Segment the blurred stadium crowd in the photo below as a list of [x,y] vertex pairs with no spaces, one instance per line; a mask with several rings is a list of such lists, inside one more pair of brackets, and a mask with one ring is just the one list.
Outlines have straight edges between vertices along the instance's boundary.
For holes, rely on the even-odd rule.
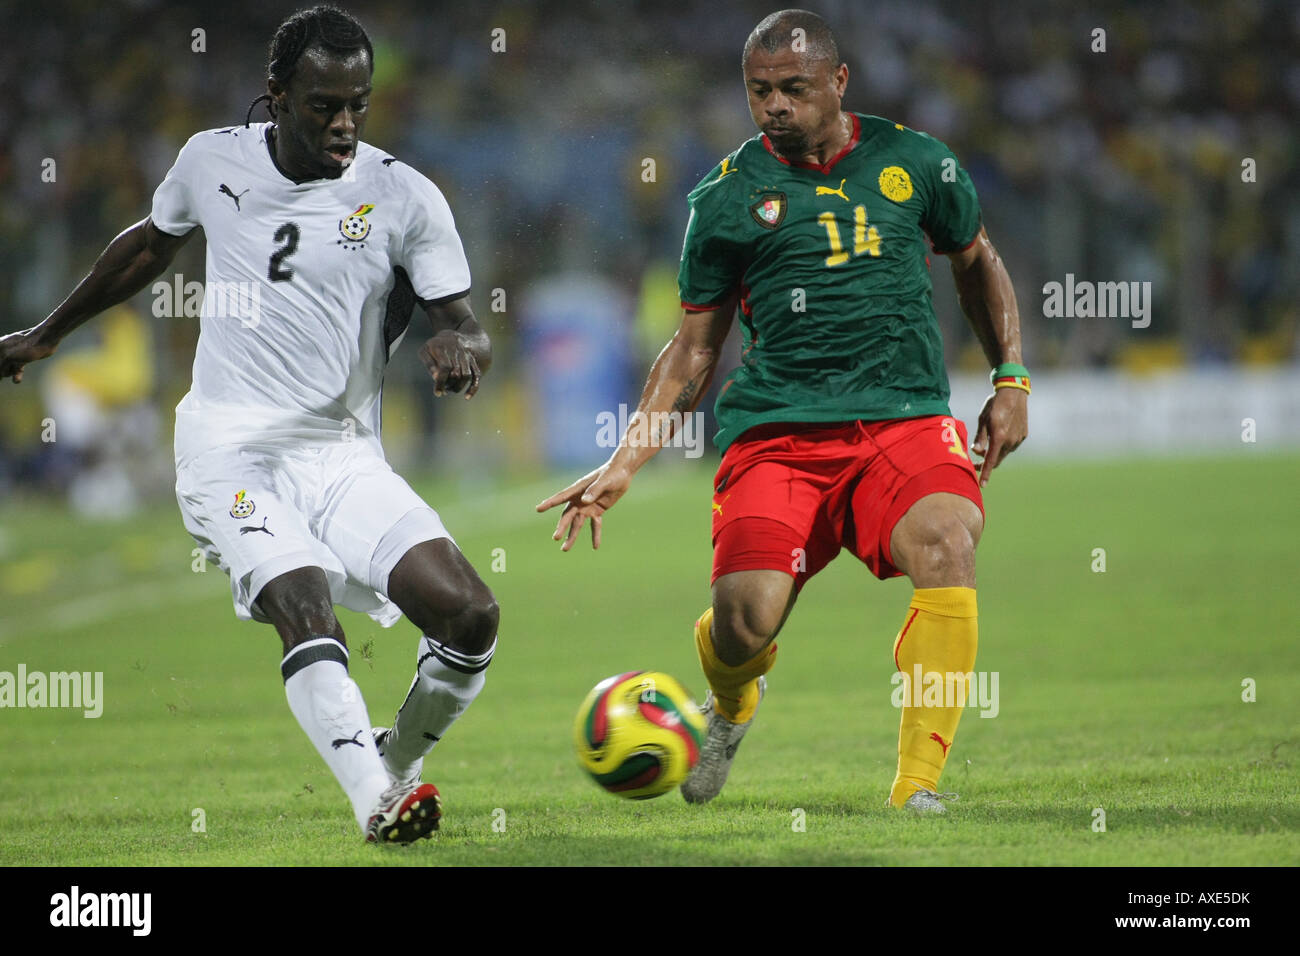
[[[811,5],[834,26],[851,73],[845,107],[888,117],[947,141],[975,178],[989,231],[1016,282],[1030,368],[1295,362],[1299,252],[1300,6],[1279,0],[1035,3],[825,0]],[[474,274],[473,306],[497,341],[492,427],[478,418],[473,453],[507,464],[590,461],[590,434],[565,453],[570,415],[634,402],[640,377],[676,323],[675,273],[690,186],[753,131],[739,74],[740,47],[755,22],[778,5],[763,2],[394,2],[350,4],[376,43],[375,89],[365,139],[430,175],[452,203]],[[67,294],[112,236],[148,213],[151,194],[189,134],[243,121],[250,101],[265,89],[266,45],[280,20],[300,4],[232,0],[216,5],[134,0],[55,0],[6,8],[0,18],[13,42],[0,62],[0,189],[0,333],[35,324]],[[106,408],[157,408],[157,442],[166,452],[170,408],[187,387],[197,319],[154,316],[148,291],[113,323],[96,322],[66,342],[65,351],[83,350],[82,385]],[[69,474],[93,465],[93,450],[64,461],[39,439],[49,395],[78,374],[51,361],[0,400],[0,484],[67,486]],[[1155,307],[1149,330],[1111,319],[1044,319],[1042,285],[1069,274],[1099,281],[1151,281]],[[424,464],[448,459],[447,446],[429,442],[438,415],[409,341],[389,376],[397,445]],[[984,363],[958,311],[945,268],[935,263],[936,301],[953,366],[978,370]],[[175,263],[187,279],[202,279],[202,243],[194,242]],[[95,358],[123,371],[96,385]],[[58,164],[54,183],[41,178],[47,157]],[[1241,180],[1246,158],[1254,160],[1257,182]],[[1105,30],[1105,52],[1093,52],[1097,28]],[[194,29],[204,30],[204,51],[195,52]]]

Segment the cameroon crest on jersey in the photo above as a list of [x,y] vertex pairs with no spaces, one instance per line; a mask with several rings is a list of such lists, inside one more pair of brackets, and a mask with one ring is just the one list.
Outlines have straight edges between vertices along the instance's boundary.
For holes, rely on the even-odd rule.
[[788,207],[786,195],[782,192],[766,192],[750,208],[751,213],[760,225],[774,229],[780,225],[786,214]]

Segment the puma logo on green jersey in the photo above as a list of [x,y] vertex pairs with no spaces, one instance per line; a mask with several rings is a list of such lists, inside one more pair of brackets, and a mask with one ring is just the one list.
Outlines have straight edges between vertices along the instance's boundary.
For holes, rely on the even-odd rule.
[[832,195],[838,195],[847,202],[851,201],[844,191],[844,187],[847,180],[842,178],[839,188],[835,189],[825,186],[817,186],[815,196]]

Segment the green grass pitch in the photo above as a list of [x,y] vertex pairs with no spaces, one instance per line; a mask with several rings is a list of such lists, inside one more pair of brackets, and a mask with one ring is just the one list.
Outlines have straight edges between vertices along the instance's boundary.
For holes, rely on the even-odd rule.
[[[446,798],[443,831],[407,849],[364,846],[342,793],[289,714],[278,673],[279,644],[271,628],[234,620],[226,578],[216,569],[196,574],[177,510],[164,504],[124,524],[82,522],[50,505],[0,508],[0,671],[103,671],[105,710],[97,720],[66,709],[0,709],[0,863],[8,865],[877,864],[1270,865],[1300,863],[1300,656],[1295,608],[1300,458],[1243,451],[1237,458],[1061,464],[1011,459],[986,489],[989,523],[979,550],[980,670],[999,672],[999,715],[965,714],[942,785],[962,795],[945,818],[914,819],[881,807],[893,774],[898,713],[890,704],[891,647],[911,592],[903,578],[882,584],[845,554],[807,587],[784,633],[768,696],[720,799],[690,808],[676,795],[634,803],[603,794],[577,768],[570,739],[574,709],[597,680],[626,669],[665,669],[703,696],[690,623],[708,603],[710,471],[686,466],[647,469],[606,520],[604,547],[561,554],[549,537],[555,516],[534,516],[531,506],[571,476],[466,493],[450,483],[419,485],[500,598],[502,643],[483,695],[425,765]],[[406,621],[387,631],[343,611],[356,676],[375,723],[387,723],[408,686],[418,638]],[[1105,548],[1105,572],[1093,571],[1095,548]],[[1242,701],[1244,680],[1255,681],[1255,702]]]

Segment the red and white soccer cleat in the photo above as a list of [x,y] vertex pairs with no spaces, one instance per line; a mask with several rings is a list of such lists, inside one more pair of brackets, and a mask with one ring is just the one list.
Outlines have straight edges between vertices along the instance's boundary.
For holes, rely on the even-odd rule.
[[432,835],[438,828],[441,815],[441,802],[438,790],[431,784],[414,780],[393,784],[380,795],[376,808],[371,814],[366,831],[366,842],[386,844],[406,844]]

